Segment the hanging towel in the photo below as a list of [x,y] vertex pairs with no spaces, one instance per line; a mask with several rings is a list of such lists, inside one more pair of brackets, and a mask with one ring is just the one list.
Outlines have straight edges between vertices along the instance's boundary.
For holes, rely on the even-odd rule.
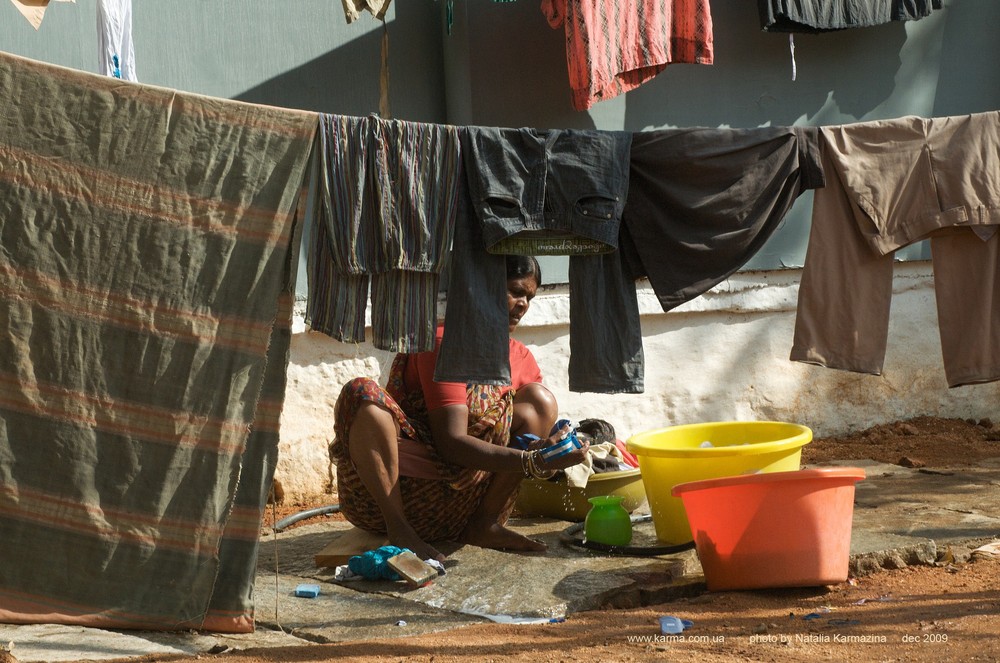
[[196,629],[249,632],[253,630],[253,591],[260,526],[277,456],[279,426],[290,340],[297,244],[304,176],[317,123],[316,114],[211,98],[138,84],[128,85],[107,78],[0,53],[0,459],[0,623],[73,623],[91,627],[165,630]]

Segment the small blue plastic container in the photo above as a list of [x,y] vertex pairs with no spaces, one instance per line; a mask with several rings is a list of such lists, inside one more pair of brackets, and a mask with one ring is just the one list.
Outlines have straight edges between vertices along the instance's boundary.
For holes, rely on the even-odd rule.
[[665,635],[673,635],[682,633],[685,630],[693,626],[693,622],[679,618],[675,616],[663,616],[659,618],[661,633]]

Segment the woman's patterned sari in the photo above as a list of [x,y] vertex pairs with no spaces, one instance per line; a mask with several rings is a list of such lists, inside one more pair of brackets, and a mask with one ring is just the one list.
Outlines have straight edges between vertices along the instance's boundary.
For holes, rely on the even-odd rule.
[[[369,378],[357,378],[345,385],[337,401],[335,412],[335,438],[330,447],[330,457],[336,465],[338,493],[341,511],[350,523],[368,531],[385,532],[385,525],[379,508],[359,477],[349,456],[348,434],[360,405],[371,401],[393,414],[399,424],[402,436],[427,445],[441,475],[439,480],[400,476],[400,483],[405,515],[417,534],[425,541],[456,540],[481,502],[493,473],[460,467],[439,456],[432,442],[426,405],[422,391],[405,392],[403,378],[408,355],[396,355],[385,389]],[[504,445],[508,444],[513,411],[513,388],[470,384],[466,392],[469,411],[468,434],[492,444]],[[508,515],[513,505],[513,494],[503,518]]]

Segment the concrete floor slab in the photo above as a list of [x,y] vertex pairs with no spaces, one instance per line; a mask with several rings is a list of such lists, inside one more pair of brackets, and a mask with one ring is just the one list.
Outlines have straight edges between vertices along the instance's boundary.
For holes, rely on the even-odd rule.
[[[424,588],[410,589],[403,583],[364,581],[351,584],[334,582],[333,569],[315,568],[313,556],[348,525],[335,522],[309,524],[262,539],[255,590],[257,631],[251,634],[229,635],[195,633],[121,632],[60,625],[0,625],[0,644],[13,641],[19,662],[96,660],[154,654],[195,654],[216,651],[402,636],[456,628],[490,619],[497,621],[544,620],[604,607],[630,607],[655,604],[706,590],[695,551],[666,556],[625,556],[600,553],[564,543],[561,536],[570,523],[545,519],[513,521],[512,525],[521,532],[548,542],[549,551],[543,555],[512,554],[466,546],[444,549],[451,556],[447,574]],[[880,569],[933,563],[945,550],[959,560],[963,551],[1000,536],[1000,462],[985,463],[973,469],[908,468],[871,462],[850,461],[838,464],[863,467],[868,477],[856,486],[851,552],[851,574],[860,575]],[[636,523],[633,546],[657,545],[652,522]],[[321,585],[321,595],[312,600],[293,597],[295,586],[305,582]]]
[[190,654],[199,652],[192,643],[191,634],[186,634],[176,646],[154,641],[144,633],[129,634],[108,630],[67,625],[42,624],[22,625],[12,625],[0,624],[0,644],[13,643],[12,652],[19,662],[34,661],[62,661],[101,660],[153,654]]
[[366,592],[333,583],[320,581],[321,594],[314,598],[301,598],[293,595],[297,584],[310,581],[300,576],[280,575],[276,579],[272,573],[260,573],[255,586],[255,606],[258,629],[282,630],[306,642],[319,643],[362,640],[413,635],[446,630],[484,621],[484,619],[434,607],[424,602],[416,601],[403,595],[396,583],[374,583]]

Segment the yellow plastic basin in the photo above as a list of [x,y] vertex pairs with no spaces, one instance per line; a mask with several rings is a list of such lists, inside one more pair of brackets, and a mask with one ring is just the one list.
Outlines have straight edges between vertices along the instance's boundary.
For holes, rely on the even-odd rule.
[[627,440],[626,447],[637,457],[658,540],[671,544],[678,544],[692,541],[692,534],[682,500],[670,494],[674,486],[686,482],[762,472],[794,471],[800,469],[801,448],[812,440],[812,432],[808,427],[792,423],[764,421],[760,422],[712,422],[673,426],[636,434]]

